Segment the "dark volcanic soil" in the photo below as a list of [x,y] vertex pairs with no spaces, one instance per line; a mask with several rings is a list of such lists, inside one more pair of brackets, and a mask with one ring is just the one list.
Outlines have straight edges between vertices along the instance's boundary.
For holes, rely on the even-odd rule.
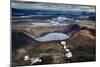
[[[51,32],[59,29],[58,28],[58,27],[53,28],[51,27],[43,27],[45,28],[41,27],[36,28],[34,27],[27,27],[19,28],[21,27],[20,25],[17,29],[17,25],[16,27],[12,29],[12,65],[16,66],[17,65],[31,65],[30,62],[31,61],[24,61],[24,57],[25,55],[29,55],[31,57],[37,57],[39,56],[43,61],[41,63],[37,63],[33,65],[46,64],[53,64],[64,63],[68,63],[66,57],[65,59],[64,53],[65,53],[63,48],[59,45],[60,43],[60,41],[45,42],[43,43],[38,42],[24,34],[23,35],[23,31],[27,32],[37,37],[42,32]],[[77,62],[82,62],[95,61],[96,59],[96,40],[95,35],[96,37],[95,32],[96,34],[94,27],[90,28],[85,26],[86,27],[82,27],[80,31],[74,34],[70,39],[66,40],[67,44],[67,48],[69,48],[73,55],[74,56],[70,59],[70,63]],[[59,28],[62,29],[64,28]]]

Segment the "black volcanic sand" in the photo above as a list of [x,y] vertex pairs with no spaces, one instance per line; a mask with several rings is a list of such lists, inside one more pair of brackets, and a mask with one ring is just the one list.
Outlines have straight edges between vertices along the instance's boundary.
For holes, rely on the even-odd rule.
[[[59,45],[60,41],[47,42],[43,43],[38,42],[24,34],[23,33],[22,31],[12,31],[12,65],[16,66],[17,65],[21,66],[22,65],[30,65],[30,61],[24,61],[24,56],[26,55],[30,55],[28,56],[33,57],[42,56],[40,57],[43,61],[41,63],[37,63],[33,65],[46,64],[54,64],[63,63],[67,63],[67,61],[64,55],[64,49]],[[66,40],[67,44],[67,48],[68,48],[72,51],[73,55],[73,57],[69,60],[71,60],[70,63],[77,62],[84,62],[93,61],[97,60],[94,58],[96,57],[95,54],[96,53],[95,50],[96,49],[95,42],[95,30],[93,29],[86,28],[82,28],[80,31],[75,34],[67,41]]]

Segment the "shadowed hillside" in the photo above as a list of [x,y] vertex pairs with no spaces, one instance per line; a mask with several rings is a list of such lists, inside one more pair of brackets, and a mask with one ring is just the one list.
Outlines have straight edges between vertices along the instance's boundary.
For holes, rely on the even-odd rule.
[[[27,61],[27,62],[23,60],[25,55],[29,55],[31,57],[35,57],[40,56],[40,57],[43,61],[40,63],[36,63],[36,65],[39,64],[50,64],[54,63],[52,64],[58,63],[56,64],[61,63],[67,63],[67,61],[64,55],[64,49],[59,45],[60,43],[60,41],[56,41],[48,42],[40,43],[35,41],[27,36],[24,35],[20,33],[20,31],[15,32],[14,30],[14,33],[13,33],[16,39],[13,40],[15,40],[13,44],[11,44],[15,47],[12,47],[15,49],[13,53],[12,52],[13,57],[12,60],[14,65],[30,65],[30,61]],[[73,58],[72,56],[70,63],[75,62],[82,62],[91,61],[95,61],[95,56],[96,58],[95,53],[96,46],[95,43],[95,30],[93,29],[85,28],[81,28],[81,30],[75,34],[68,40],[66,41],[67,43],[67,48],[69,48],[73,54]],[[18,47],[16,47],[17,43],[18,45]],[[20,34],[22,35],[19,35]]]

